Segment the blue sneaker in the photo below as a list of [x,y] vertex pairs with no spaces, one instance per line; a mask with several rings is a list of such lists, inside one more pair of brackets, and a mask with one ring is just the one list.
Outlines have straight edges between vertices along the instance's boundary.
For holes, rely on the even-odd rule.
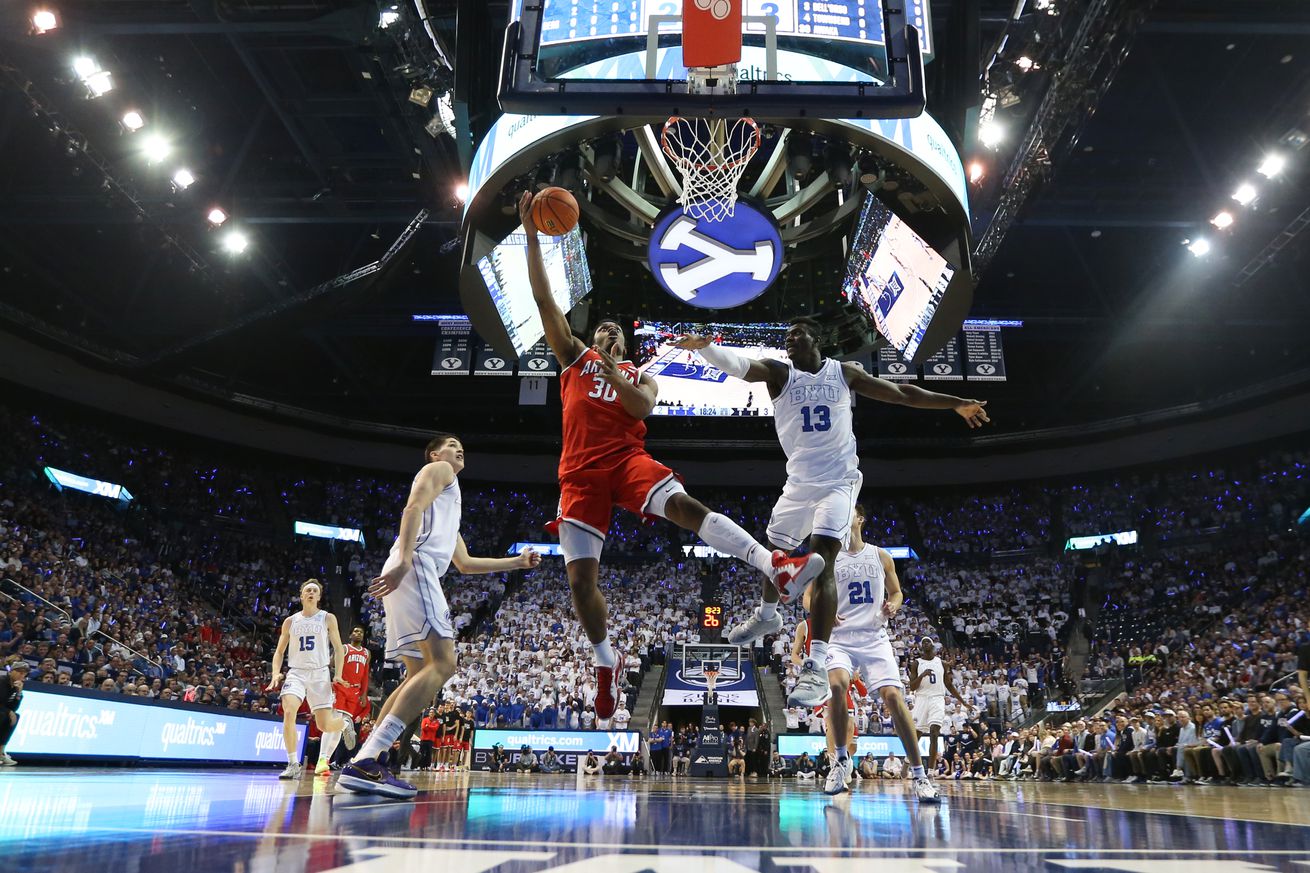
[[384,764],[385,756],[380,756],[376,759],[349,762],[341,771],[337,783],[340,787],[356,793],[371,794],[397,799],[408,799],[417,795],[417,787],[394,776]]

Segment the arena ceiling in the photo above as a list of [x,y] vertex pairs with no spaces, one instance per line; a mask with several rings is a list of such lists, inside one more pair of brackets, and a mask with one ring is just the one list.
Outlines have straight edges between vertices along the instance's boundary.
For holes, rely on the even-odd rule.
[[[3,91],[0,98],[0,310],[5,330],[63,348],[133,378],[210,396],[260,399],[356,419],[400,425],[553,432],[557,409],[519,409],[517,379],[429,377],[435,333],[412,314],[457,312],[459,184],[473,143],[497,115],[494,94],[506,2],[425,0],[431,40],[408,5],[398,26],[379,29],[380,4],[347,0],[84,0],[61,9],[58,29],[33,35],[28,4],[6,4],[0,21]],[[933,3],[941,54],[929,68],[930,107],[986,171],[971,193],[982,269],[973,316],[1024,321],[1004,334],[1010,382],[961,389],[990,399],[998,434],[1018,434],[1224,399],[1304,381],[1310,368],[1307,220],[1310,151],[1286,136],[1310,128],[1310,7],[1300,2],[1029,0],[1024,18],[1012,23],[1013,0]],[[835,257],[788,269],[770,294],[728,316],[733,320],[773,320],[833,305],[841,263]],[[595,299],[604,311],[643,317],[677,315],[642,267],[598,256]],[[991,83],[1019,101],[1003,111],[1007,135],[994,152],[978,146],[969,110],[999,44]],[[862,436],[954,438],[954,422],[861,407]],[[433,112],[406,99],[416,84],[454,93],[456,136],[425,132]],[[1049,6],[1065,16],[1104,11],[1102,32],[1034,34],[1033,10]],[[1091,82],[1056,101],[1048,96],[1080,56],[1099,47],[1110,55]],[[114,91],[92,100],[70,64],[76,55],[90,55],[113,76]],[[166,137],[173,155],[151,166],[140,154],[145,134]],[[1254,173],[1264,154],[1285,152],[1288,167],[1271,181]],[[717,433],[767,437],[763,422],[722,421]],[[238,257],[223,250],[223,235],[235,226],[247,233],[251,247]],[[1260,198],[1245,208],[1229,197],[1247,179],[1260,183]],[[659,421],[653,437],[689,436],[686,423]],[[127,109],[139,110],[147,126],[128,134],[119,120]],[[169,179],[185,165],[197,179],[182,191]],[[1015,58],[1029,52],[1040,69],[1016,75]],[[1221,232],[1208,221],[1224,208],[1237,219]],[[232,217],[218,230],[205,220],[214,205]],[[1197,258],[1182,243],[1204,237],[1213,248]]]

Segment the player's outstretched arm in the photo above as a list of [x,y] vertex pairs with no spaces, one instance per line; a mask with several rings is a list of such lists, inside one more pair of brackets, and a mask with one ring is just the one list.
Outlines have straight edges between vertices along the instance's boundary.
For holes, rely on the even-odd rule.
[[447,461],[434,461],[424,466],[415,479],[406,505],[403,511],[397,539],[400,546],[400,562],[393,568],[372,580],[367,593],[379,599],[396,590],[413,567],[413,558],[423,514],[437,496],[455,480],[455,471]]
[[922,409],[937,410],[951,410],[962,416],[971,429],[980,427],[991,421],[985,410],[986,401],[973,400],[930,391],[911,385],[897,383],[872,376],[859,367],[848,362],[842,365],[847,383],[855,393],[879,401]]
[[272,660],[271,680],[265,691],[273,691],[280,686],[282,678],[281,670],[284,656],[289,645],[291,618],[287,617],[282,624],[279,639]]
[[709,338],[694,334],[685,334],[674,345],[678,348],[699,352],[706,362],[728,374],[749,382],[767,382],[772,396],[777,396],[787,379],[787,367],[782,362],[772,359],[748,359],[731,350],[713,343]]
[[534,568],[540,564],[541,556],[534,549],[528,548],[515,557],[503,558],[473,557],[469,555],[462,535],[457,537],[456,547],[451,561],[460,573],[474,575]]
[[552,295],[542,256],[536,227],[531,214],[532,192],[525,192],[519,202],[519,214],[527,239],[527,257],[530,286],[544,326],[547,343],[562,366],[568,366],[585,350],[582,342],[573,335],[564,313]]
[[344,647],[340,636],[338,623],[335,614],[328,613],[326,621],[328,633],[333,652],[333,684],[343,684],[342,678],[344,666]]

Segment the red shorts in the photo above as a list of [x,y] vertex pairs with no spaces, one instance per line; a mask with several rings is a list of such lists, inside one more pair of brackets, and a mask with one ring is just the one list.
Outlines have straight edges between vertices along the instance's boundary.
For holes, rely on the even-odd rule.
[[358,713],[360,696],[359,689],[351,688],[344,688],[338,685],[334,685],[334,708],[353,716]]
[[469,741],[465,741],[461,743],[460,742],[459,747],[461,751],[469,751],[471,748],[471,744]]
[[591,468],[571,473],[560,480],[560,502],[557,518],[545,527],[553,534],[558,534],[559,524],[566,520],[602,538],[607,533],[613,507],[618,506],[649,519],[646,509],[652,493],[667,482],[681,479],[671,469],[644,452],[634,452],[615,461],[612,466]]

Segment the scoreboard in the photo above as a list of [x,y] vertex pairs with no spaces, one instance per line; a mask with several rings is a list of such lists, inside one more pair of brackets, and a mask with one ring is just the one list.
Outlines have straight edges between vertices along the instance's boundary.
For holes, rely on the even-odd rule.
[[712,631],[717,631],[722,628],[723,616],[723,606],[719,603],[704,603],[702,611],[701,626],[703,630]]

